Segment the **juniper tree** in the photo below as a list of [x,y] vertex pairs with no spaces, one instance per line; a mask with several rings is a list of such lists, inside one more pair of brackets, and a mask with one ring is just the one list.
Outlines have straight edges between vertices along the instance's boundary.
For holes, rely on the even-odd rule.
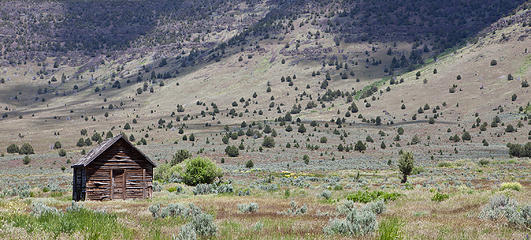
[[413,154],[410,152],[403,152],[400,156],[398,163],[399,169],[402,174],[402,178],[401,182],[404,183],[408,182],[407,181],[407,176],[410,175],[414,167],[414,161]]

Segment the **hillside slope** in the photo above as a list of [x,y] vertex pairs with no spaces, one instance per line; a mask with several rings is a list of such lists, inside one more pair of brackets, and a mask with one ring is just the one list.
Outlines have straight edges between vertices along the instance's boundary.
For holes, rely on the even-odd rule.
[[[241,163],[247,158],[281,162],[302,156],[301,151],[322,160],[345,158],[352,160],[363,158],[369,162],[395,155],[403,147],[412,148],[426,163],[449,158],[507,156],[506,142],[526,142],[529,126],[526,114],[530,97],[528,87],[522,87],[530,76],[530,56],[527,51],[530,15],[528,5],[509,5],[515,11],[480,31],[478,23],[489,22],[479,12],[464,22],[476,36],[460,47],[440,53],[444,48],[436,43],[442,39],[429,34],[423,39],[408,39],[400,36],[362,41],[342,36],[346,31],[329,27],[332,20],[341,26],[349,16],[354,19],[362,17],[364,12],[354,11],[346,15],[346,5],[335,3],[321,7],[329,12],[302,11],[316,3],[310,1],[297,4],[280,12],[271,11],[286,5],[274,2],[253,2],[226,5],[228,14],[211,12],[205,22],[189,19],[199,27],[222,21],[228,17],[243,19],[217,33],[220,38],[211,42],[201,40],[199,45],[180,44],[176,54],[170,45],[147,47],[144,52],[118,50],[108,56],[84,57],[88,62],[82,65],[64,64],[56,58],[47,57],[45,61],[29,61],[22,65],[4,66],[4,80],[0,93],[3,104],[1,134],[7,137],[0,140],[1,146],[31,142],[38,152],[48,152],[52,143],[59,139],[66,148],[77,152],[81,149],[76,146],[81,128],[88,130],[89,136],[95,132],[110,131],[136,135],[136,141],[143,137],[149,144],[162,145],[171,152],[174,147],[166,145],[178,140],[180,148],[189,148],[217,158],[222,157],[225,146],[221,141],[228,124],[230,131],[238,131],[241,123],[261,122],[261,126],[253,125],[254,130],[261,132],[264,124],[269,124],[278,134],[277,149],[272,149],[273,155],[257,152],[261,140],[248,136],[244,145],[248,152],[234,163]],[[367,145],[366,153],[338,152],[339,144],[350,150],[359,139]],[[311,121],[317,121],[316,134],[297,133],[300,120],[308,129]],[[448,140],[455,135],[461,136],[464,131],[471,133],[472,141],[464,143]],[[199,142],[182,141],[179,129],[187,135],[193,133]],[[519,133],[505,133],[506,124],[514,126]],[[348,5],[353,9],[368,7],[361,1],[356,5]],[[501,120],[497,127],[489,127],[496,116]],[[290,141],[302,149],[285,148]],[[394,15],[403,12],[403,7],[387,13]],[[406,131],[397,138],[397,130],[400,126]],[[158,23],[156,30],[175,25],[162,25]],[[374,165],[385,168],[385,160]],[[207,32],[202,38],[216,38]],[[123,129],[126,123],[132,124],[132,129]],[[320,143],[320,137],[328,138],[328,142]],[[283,118],[291,112],[292,121]],[[289,124],[295,131],[285,131]],[[423,10],[417,14],[430,15]],[[374,142],[366,142],[369,135]],[[415,137],[415,145],[408,146]],[[164,159],[169,155],[162,154],[159,158]],[[215,43],[228,41],[229,45]],[[268,38],[262,35],[268,30]],[[513,80],[507,80],[510,73]]]

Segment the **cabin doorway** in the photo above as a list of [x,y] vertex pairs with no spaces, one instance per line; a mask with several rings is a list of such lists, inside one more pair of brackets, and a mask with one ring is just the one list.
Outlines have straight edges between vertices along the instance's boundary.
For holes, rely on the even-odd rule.
[[125,173],[123,169],[113,169],[111,172],[111,180],[112,184],[111,189],[111,199],[125,199],[125,181]]

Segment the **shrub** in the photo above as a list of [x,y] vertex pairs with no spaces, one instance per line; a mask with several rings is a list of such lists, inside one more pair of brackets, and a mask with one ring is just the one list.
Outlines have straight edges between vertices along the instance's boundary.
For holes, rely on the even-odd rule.
[[250,196],[250,190],[248,189],[244,189],[246,190],[239,190],[237,194],[239,196]]
[[78,212],[83,210],[87,210],[83,207],[83,205],[77,202],[73,201],[71,202],[71,206],[67,207],[66,210],[68,212]]
[[153,218],[179,217],[183,217],[184,218],[189,217],[193,217],[202,213],[201,209],[191,203],[187,207],[184,205],[177,203],[173,204],[170,204],[166,207],[162,207],[158,204],[150,205],[148,209],[152,214]]
[[174,186],[170,187],[167,189],[169,193],[175,192],[179,193],[183,191],[181,190],[183,190],[181,186]]
[[298,129],[298,132],[301,133],[305,133],[306,132],[306,128],[305,128],[304,124],[301,124]]
[[361,236],[376,231],[378,225],[375,214],[369,211],[359,210],[354,209],[349,212],[345,219],[336,219],[330,220],[327,226],[324,227],[324,232],[331,235],[334,234]]
[[198,158],[188,159],[185,163],[184,171],[182,177],[185,184],[194,186],[198,184],[205,183],[210,184],[217,178],[221,178],[223,174],[221,169],[216,166],[215,163],[210,160],[205,158],[197,157]]
[[332,194],[331,191],[327,190],[323,191],[320,195],[322,197],[326,199],[327,200],[329,200],[330,199]]
[[411,141],[411,144],[414,145],[419,144],[421,142],[418,136],[416,135],[415,134]]
[[217,185],[217,190],[218,194],[225,193],[232,193],[234,192],[234,188],[233,188],[232,184],[219,184],[221,185]]
[[308,206],[304,205],[301,207],[299,207],[297,203],[293,201],[291,201],[290,204],[290,208],[287,210],[283,212],[281,212],[281,214],[288,215],[296,216],[297,215],[302,215],[307,213],[307,207]]
[[245,165],[246,168],[253,168],[254,166],[254,164],[252,160],[248,160]]
[[402,183],[406,183],[407,181],[407,176],[410,175],[414,167],[414,163],[413,154],[410,152],[405,152],[400,155],[400,158],[398,162],[399,169],[403,176],[401,181]]
[[516,211],[517,206],[517,202],[511,199],[504,195],[494,195],[490,200],[488,204],[484,207],[480,213],[480,218],[492,220],[496,220],[501,217],[510,213]]
[[197,235],[194,228],[192,224],[186,224],[182,226],[176,239],[177,240],[195,240],[197,239]]
[[399,193],[392,193],[381,191],[363,191],[359,190],[359,191],[352,193],[348,194],[346,199],[355,202],[368,203],[377,200],[392,201],[396,200],[400,195]]
[[225,153],[230,157],[237,157],[239,155],[239,151],[237,147],[235,146],[227,146],[225,149]]
[[469,132],[465,131],[464,132],[462,135],[461,139],[464,141],[469,141],[471,140],[471,136]]
[[54,144],[54,147],[52,148],[56,149],[60,149],[62,146],[60,142],[58,141],[57,140]]
[[531,157],[531,142],[528,142],[528,143],[524,145],[508,143],[507,146],[509,148],[509,152],[510,156],[517,157]]
[[191,223],[190,223],[197,235],[204,237],[213,236],[215,235],[217,231],[217,227],[214,223],[213,218],[213,216],[208,214],[202,213],[199,214],[194,216],[193,217]]
[[85,140],[83,138],[79,138],[78,142],[76,144],[77,147],[81,147],[85,146]]
[[363,210],[369,211],[377,215],[378,215],[384,212],[385,211],[385,207],[384,200],[381,199],[376,201],[370,202],[363,206],[362,209]]
[[354,148],[355,150],[361,152],[366,150],[366,147],[364,143],[360,140],[355,144]]
[[23,163],[24,165],[28,165],[31,161],[31,158],[29,156],[25,156],[23,159]]
[[497,65],[497,61],[495,60],[491,60],[490,65],[493,66]]
[[341,203],[338,207],[337,205],[337,214],[345,216],[352,211],[355,210],[355,202],[351,200],[347,200],[342,202]]
[[516,191],[520,191],[522,189],[522,185],[520,183],[516,182],[506,182],[501,184],[500,191],[504,191],[504,190],[508,189]]
[[33,202],[32,204],[31,213],[35,216],[39,216],[37,217],[47,214],[61,214],[61,212],[57,209],[53,207],[50,207],[41,202]]
[[178,151],[177,151],[173,157],[173,158],[170,163],[171,163],[172,166],[180,163],[187,159],[191,158],[192,156],[190,152],[186,150],[182,149]]
[[404,133],[404,129],[401,127],[400,126],[397,130],[397,131],[399,135],[403,135]]
[[277,184],[273,184],[274,183],[270,184],[262,184],[258,185],[258,188],[264,191],[268,191],[272,192],[273,191],[277,191],[279,188]]
[[217,231],[217,227],[214,223],[212,215],[207,214],[203,213],[201,209],[190,203],[187,207],[183,205],[177,203],[175,204],[171,204],[166,207],[162,207],[158,204],[152,205],[148,208],[149,210],[155,218],[176,217],[191,218],[190,222],[181,228],[181,232],[179,234],[179,239],[195,239],[194,237],[200,236],[201,237],[210,237],[215,235]]
[[516,226],[523,226],[528,228],[531,227],[531,205],[523,206],[518,206],[518,204],[515,200],[511,199],[504,195],[494,195],[490,200],[488,204],[484,206],[480,213],[480,218],[491,220],[497,220],[501,218],[505,218],[509,224]]
[[438,192],[436,192],[434,196],[433,196],[431,200],[436,202],[440,202],[448,199],[450,195]]
[[30,155],[30,154],[34,154],[34,151],[32,146],[28,143],[24,143],[20,148],[19,150],[19,154]]
[[159,180],[165,182],[182,182],[181,178],[183,174],[183,167],[182,165],[178,165],[172,166],[170,164],[166,163],[167,164],[161,164],[157,166],[158,167],[154,169],[154,180]]
[[257,203],[252,203],[254,202],[247,204],[238,204],[238,210],[242,213],[255,213],[258,209],[259,208]]
[[489,164],[491,162],[489,160],[485,159],[481,159],[479,162],[479,163],[481,166],[485,166]]
[[527,205],[520,208],[520,213],[521,221],[525,227],[526,226],[528,229],[531,228],[531,205]]
[[148,208],[148,210],[153,214],[151,215],[155,218],[158,218],[160,215],[160,208],[161,210],[160,204],[156,204],[154,205],[150,205]]
[[264,137],[263,141],[262,146],[268,148],[273,148],[275,145],[274,138],[269,136],[265,136],[267,137]]
[[459,142],[461,140],[459,136],[456,134],[455,135],[450,137],[449,140],[455,142]]
[[197,184],[193,190],[193,194],[195,195],[218,194],[217,189],[215,184]]
[[67,153],[66,152],[64,149],[60,149],[58,152],[58,155],[61,157],[65,157]]
[[198,184],[193,190],[193,194],[195,195],[216,194],[226,193],[230,193],[234,192],[234,190],[232,184]]
[[19,148],[16,144],[12,144],[8,146],[7,149],[7,153],[19,153]]

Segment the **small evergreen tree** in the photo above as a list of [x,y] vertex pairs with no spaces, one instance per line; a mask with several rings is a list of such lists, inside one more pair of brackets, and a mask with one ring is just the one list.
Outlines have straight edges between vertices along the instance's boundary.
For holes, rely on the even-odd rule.
[[19,154],[30,155],[30,154],[34,154],[34,151],[32,146],[28,143],[24,143],[21,147],[19,151]]
[[239,155],[239,151],[237,147],[235,146],[227,146],[225,149],[226,154],[230,157],[237,157]]
[[304,124],[301,124],[298,129],[298,132],[301,133],[305,133],[306,132],[306,128],[305,128]]
[[399,169],[402,174],[402,178],[401,182],[404,183],[408,182],[407,181],[407,176],[410,175],[414,167],[414,161],[413,154],[410,152],[403,152],[400,156],[400,158],[398,162]]
[[274,138],[269,136],[265,136],[263,141],[262,146],[268,148],[273,148],[275,145]]
[[60,142],[61,141],[57,141],[54,143],[54,147],[52,148],[56,149],[60,149],[62,146]]
[[252,160],[248,160],[245,165],[246,168],[253,168],[254,166],[254,164]]
[[16,144],[12,144],[8,146],[7,149],[7,153],[19,153],[19,151],[20,151],[18,146]]
[[77,143],[76,146],[81,147],[85,146],[85,140],[82,138],[80,138]]
[[357,151],[361,152],[366,150],[366,147],[364,143],[360,140],[355,144],[354,150],[355,149]]
[[23,163],[24,165],[28,165],[31,161],[31,158],[30,157],[26,155],[23,159]]

